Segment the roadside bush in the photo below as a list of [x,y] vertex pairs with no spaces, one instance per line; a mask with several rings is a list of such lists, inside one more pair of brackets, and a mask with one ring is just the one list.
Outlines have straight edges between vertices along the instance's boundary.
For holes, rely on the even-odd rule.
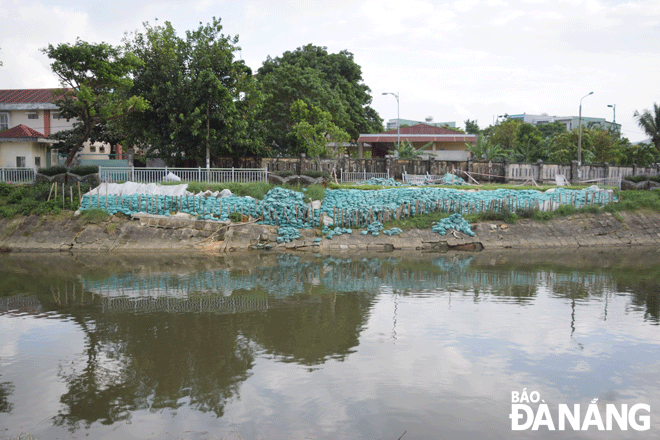
[[304,175],[309,176],[307,177],[317,178],[321,177],[325,178],[329,178],[329,173],[322,171],[309,170],[302,173]]
[[647,181],[652,181],[659,182],[660,184],[660,175],[654,176],[638,175],[640,176],[627,176],[623,179],[633,182],[637,183]]
[[295,174],[294,172],[290,171],[276,171],[272,173],[280,177],[284,177],[283,178],[291,176]]
[[240,212],[233,212],[229,214],[228,218],[233,222],[241,222],[242,220],[242,216]]
[[88,165],[84,166],[78,166],[74,167],[69,170],[69,173],[81,176],[98,173],[98,168],[100,168],[96,165]]
[[49,167],[45,168],[39,168],[37,172],[44,175],[49,176],[54,176],[60,174],[66,173],[67,172],[67,168],[63,166],[59,165]]

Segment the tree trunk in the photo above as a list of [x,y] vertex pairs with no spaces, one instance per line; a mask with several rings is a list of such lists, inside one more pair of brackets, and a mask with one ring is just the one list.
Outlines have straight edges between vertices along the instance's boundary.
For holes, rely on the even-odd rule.
[[68,155],[64,165],[68,169],[71,165],[75,156],[82,147],[82,146],[85,141],[86,140],[90,138],[91,130],[86,130],[85,135],[81,137],[77,144],[72,147],[71,150]]

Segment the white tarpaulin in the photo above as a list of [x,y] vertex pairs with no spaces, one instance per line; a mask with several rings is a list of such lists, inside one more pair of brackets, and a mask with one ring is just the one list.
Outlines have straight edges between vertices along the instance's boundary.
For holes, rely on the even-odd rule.
[[89,191],[84,195],[96,195],[100,196],[115,195],[130,195],[134,194],[151,195],[159,195],[180,197],[192,194],[187,191],[188,184],[170,185],[162,185],[154,183],[145,184],[132,182],[119,183],[102,183],[97,187]]

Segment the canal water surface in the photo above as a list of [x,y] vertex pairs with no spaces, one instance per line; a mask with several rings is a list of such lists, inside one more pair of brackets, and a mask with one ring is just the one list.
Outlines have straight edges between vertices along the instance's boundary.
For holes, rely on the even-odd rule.
[[337,257],[265,253],[231,257],[174,257],[0,254],[0,439],[151,439],[514,439],[647,439],[660,437],[660,252],[639,250],[535,253],[380,254]]

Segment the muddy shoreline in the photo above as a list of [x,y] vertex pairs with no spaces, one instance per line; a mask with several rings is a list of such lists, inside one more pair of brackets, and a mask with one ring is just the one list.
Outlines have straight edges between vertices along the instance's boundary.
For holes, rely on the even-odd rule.
[[328,239],[317,230],[303,230],[301,237],[288,243],[277,243],[277,227],[253,224],[230,224],[173,217],[141,215],[130,218],[115,216],[106,221],[95,224],[84,224],[80,217],[54,218],[31,216],[10,219],[0,219],[0,250],[7,252],[116,252],[120,253],[141,252],[202,252],[214,254],[259,250],[324,253],[422,252],[475,251],[495,249],[514,249],[653,246],[660,247],[660,214],[655,212],[639,211],[613,214],[581,214],[540,222],[524,219],[510,225],[502,222],[484,222],[472,225],[474,238],[456,231],[443,236],[428,230],[408,230],[397,236],[377,235],[346,234]]

